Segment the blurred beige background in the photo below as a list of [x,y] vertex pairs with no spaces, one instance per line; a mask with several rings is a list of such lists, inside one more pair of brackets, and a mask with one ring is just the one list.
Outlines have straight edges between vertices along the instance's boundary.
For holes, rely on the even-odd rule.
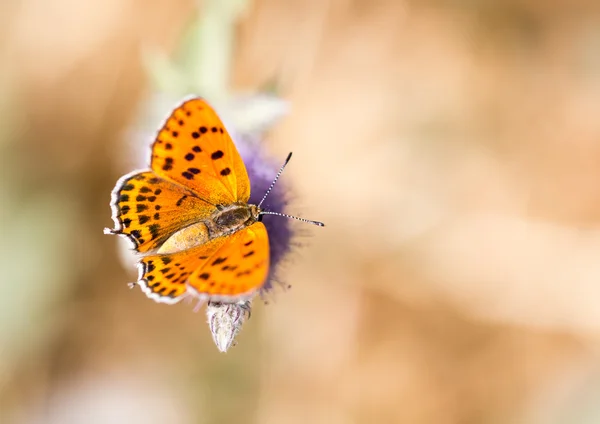
[[472,424],[479,423],[574,424],[600,423],[600,3],[594,1],[376,0],[287,1],[257,0],[245,4],[233,24],[232,52],[227,62],[231,92],[256,92],[270,85],[289,103],[290,113],[271,130],[265,143],[275,158],[294,150],[294,160],[285,173],[296,200],[289,210],[328,223],[297,240],[302,246],[288,260],[283,275],[291,290],[276,293],[267,306],[257,304],[234,349],[220,355],[212,342],[202,313],[194,314],[188,305],[159,306],[125,285],[136,276],[134,267],[123,267],[115,238],[103,236],[102,228],[110,225],[109,193],[118,177],[140,158],[131,158],[130,135],[155,88],[142,63],[146,48],[175,52],[191,20],[205,16],[208,5],[187,0],[104,0],[9,0],[0,4],[0,291],[0,423],[399,423]]

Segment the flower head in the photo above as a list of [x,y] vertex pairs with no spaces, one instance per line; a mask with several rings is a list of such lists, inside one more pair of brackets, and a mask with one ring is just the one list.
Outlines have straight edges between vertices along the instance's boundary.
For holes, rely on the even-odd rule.
[[[137,127],[144,129],[133,134],[133,157],[137,157],[136,165],[146,166],[148,146],[153,137],[148,134],[169,110],[185,96],[191,93],[205,97],[215,107],[233,139],[246,167],[251,184],[250,204],[257,205],[271,184],[282,161],[275,160],[266,153],[262,138],[265,131],[287,113],[287,103],[271,94],[261,93],[238,95],[230,93],[227,86],[228,74],[236,21],[246,2],[238,0],[209,0],[203,4],[204,15],[192,23],[187,35],[181,42],[179,50],[185,53],[178,59],[172,60],[160,51],[146,49],[144,57],[148,73],[155,89],[141,116],[142,120]],[[244,322],[249,318],[252,303],[250,299],[242,302],[232,303],[209,302],[206,307],[207,319],[215,344],[223,352],[231,347]],[[273,287],[274,274],[291,247],[292,230],[290,221],[281,217],[265,216],[263,222],[267,229],[270,247],[270,273],[260,291],[261,295]],[[287,189],[284,183],[278,183],[272,190],[262,208],[269,211],[283,212],[288,202]],[[125,255],[124,260],[131,262],[131,255]]]

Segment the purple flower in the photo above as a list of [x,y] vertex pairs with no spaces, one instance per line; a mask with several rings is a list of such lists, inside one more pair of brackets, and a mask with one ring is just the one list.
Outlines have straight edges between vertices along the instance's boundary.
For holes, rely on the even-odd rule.
[[[259,140],[249,135],[243,136],[234,133],[229,129],[246,167],[251,184],[251,195],[248,203],[258,205],[269,188],[281,164],[265,154]],[[232,304],[209,302],[206,308],[207,319],[213,340],[220,351],[225,352],[232,346],[234,346],[236,337],[246,320],[250,318],[252,299]],[[270,266],[269,273],[260,292],[265,293],[273,288],[274,276],[278,266],[290,250],[293,233],[291,227],[291,220],[282,217],[263,215],[263,222],[268,231],[270,248]],[[285,184],[278,181],[269,194],[262,206],[264,210],[283,212],[288,203],[288,192]]]
[[[278,162],[266,154],[258,140],[251,141],[246,138],[235,135],[235,141],[246,167],[251,184],[251,195],[248,203],[258,205],[264,195],[271,184],[279,168],[283,162],[283,158]],[[264,215],[263,222],[268,231],[270,248],[270,268],[268,277],[261,291],[269,291],[273,286],[273,279],[278,266],[291,249],[291,241],[293,234],[291,220],[283,217]],[[270,193],[261,207],[266,211],[284,212],[288,204],[288,187],[283,181],[279,180]]]

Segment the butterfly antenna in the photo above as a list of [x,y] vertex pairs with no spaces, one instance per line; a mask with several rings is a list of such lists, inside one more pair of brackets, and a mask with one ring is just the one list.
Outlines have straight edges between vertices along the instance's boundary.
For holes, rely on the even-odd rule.
[[301,221],[307,223],[322,227],[326,226],[325,225],[324,223],[317,221],[309,220],[304,218],[288,215],[283,213],[268,211],[262,211],[261,210],[260,215],[275,215],[284,217]]
[[290,160],[292,155],[292,152],[290,152],[287,157],[283,165],[282,165],[275,178],[267,190],[265,194],[262,199],[258,205],[258,209],[259,208],[270,193],[286,166]]
[[[294,216],[293,216],[278,212],[266,211],[260,211],[259,215],[275,215],[297,220],[318,226],[325,227],[324,223]],[[290,152],[287,157],[284,163],[281,167],[276,176],[258,205],[259,211],[260,207],[271,191],[291,158],[293,152]]]

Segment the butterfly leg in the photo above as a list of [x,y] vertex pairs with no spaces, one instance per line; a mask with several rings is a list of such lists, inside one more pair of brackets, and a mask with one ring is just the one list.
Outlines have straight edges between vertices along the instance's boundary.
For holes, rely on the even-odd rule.
[[[194,313],[198,313],[205,302],[205,299],[199,297],[196,305],[193,310]],[[192,298],[191,296],[190,299]]]

